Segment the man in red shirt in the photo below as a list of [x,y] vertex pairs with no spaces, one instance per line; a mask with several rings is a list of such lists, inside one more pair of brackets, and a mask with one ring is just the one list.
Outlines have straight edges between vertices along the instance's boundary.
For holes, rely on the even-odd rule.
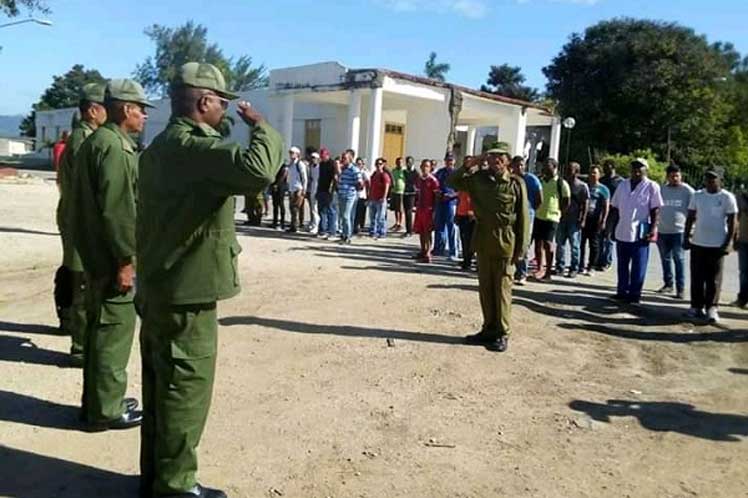
[[69,136],[69,131],[63,131],[61,136],[59,140],[53,145],[52,150],[52,161],[55,172],[58,173],[56,177],[58,186],[59,184],[59,168],[60,164],[65,148],[67,140]]
[[369,207],[370,219],[370,236],[377,240],[380,238],[385,238],[387,234],[387,199],[392,182],[389,174],[384,171],[384,159],[380,158],[375,161],[375,170],[370,179]]
[[433,238],[434,220],[434,207],[436,200],[436,196],[439,189],[439,183],[435,176],[431,174],[432,164],[431,160],[423,160],[420,167],[421,171],[421,175],[416,179],[417,199],[416,215],[414,223],[414,231],[419,234],[420,238],[421,251],[418,257],[418,262],[430,263]]

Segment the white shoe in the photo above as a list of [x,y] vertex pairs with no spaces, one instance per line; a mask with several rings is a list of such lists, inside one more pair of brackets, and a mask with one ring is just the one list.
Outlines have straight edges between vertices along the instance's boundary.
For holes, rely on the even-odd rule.
[[710,307],[707,311],[707,318],[709,322],[709,323],[716,324],[720,322],[720,318],[719,316],[717,307],[712,306],[714,307]]

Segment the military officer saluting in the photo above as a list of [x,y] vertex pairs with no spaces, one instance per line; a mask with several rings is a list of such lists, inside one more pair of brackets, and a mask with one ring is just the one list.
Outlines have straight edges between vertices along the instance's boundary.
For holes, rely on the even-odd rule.
[[71,365],[83,368],[83,354],[85,341],[86,321],[84,270],[74,240],[72,229],[74,222],[72,215],[75,196],[74,188],[76,175],[75,168],[77,157],[83,143],[97,128],[105,124],[107,115],[104,103],[106,85],[102,83],[90,83],[83,86],[81,93],[79,106],[80,118],[69,137],[58,170],[60,196],[57,212],[57,220],[62,239],[63,249],[63,261],[62,265],[67,273],[69,286],[65,290],[69,307],[62,311],[67,323],[66,327],[72,338],[71,355]]
[[273,181],[282,161],[283,146],[281,137],[247,102],[238,103],[238,114],[251,130],[250,145],[244,150],[236,143],[225,143],[217,131],[230,101],[238,97],[228,91],[222,73],[211,64],[189,63],[180,68],[171,89],[172,120],[143,153],[140,163],[137,233],[138,287],[137,302],[142,307],[141,352],[142,356],[144,421],[141,431],[141,496],[221,498],[227,496],[221,491],[202,487],[197,481],[197,449],[207,418],[211,401],[217,354],[217,325],[216,302],[237,295],[240,289],[236,258],[240,251],[234,228],[234,195],[246,195],[253,199]]
[[[490,350],[501,352],[507,350],[510,331],[510,320],[514,266],[526,253],[529,243],[529,224],[528,201],[525,185],[522,179],[510,173],[509,168],[511,157],[503,148],[496,147],[486,151],[486,158],[479,158],[455,171],[447,180],[447,184],[457,190],[468,192],[473,202],[476,224],[473,236],[473,245],[478,255],[479,291],[484,322],[481,332],[465,337],[468,344],[484,345]],[[488,162],[488,169],[480,169],[480,165],[484,159]]]
[[75,222],[73,229],[76,247],[79,251],[86,276],[86,302],[88,322],[84,352],[83,419],[89,430],[125,429],[139,425],[142,419],[135,400],[124,398],[127,386],[127,365],[132,347],[136,314],[133,304],[137,175],[137,160],[136,145],[130,135],[142,132],[147,117],[146,108],[150,106],[140,85],[132,80],[115,79],[108,83],[105,94],[108,122],[97,130],[85,141],[76,158],[73,218]]

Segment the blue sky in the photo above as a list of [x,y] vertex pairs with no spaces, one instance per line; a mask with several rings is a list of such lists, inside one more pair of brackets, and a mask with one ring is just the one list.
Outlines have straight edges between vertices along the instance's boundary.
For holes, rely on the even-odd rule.
[[748,0],[325,0],[229,0],[208,2],[203,0],[129,0],[121,3],[108,0],[48,0],[53,28],[30,24],[0,29],[0,66],[3,72],[0,81],[0,114],[26,113],[51,81],[52,75],[63,73],[76,63],[98,69],[107,77],[128,77],[137,63],[153,52],[152,43],[142,34],[145,27],[154,23],[175,26],[191,19],[207,25],[209,38],[219,44],[227,55],[247,54],[270,68],[336,60],[349,67],[382,67],[419,74],[430,51],[437,51],[439,59],[453,64],[448,80],[475,88],[484,82],[491,64],[511,63],[522,67],[531,85],[544,88],[545,80],[540,70],[557,54],[571,33],[580,31],[599,20],[627,16],[677,21],[707,36],[710,41],[732,41],[741,53],[748,54]]

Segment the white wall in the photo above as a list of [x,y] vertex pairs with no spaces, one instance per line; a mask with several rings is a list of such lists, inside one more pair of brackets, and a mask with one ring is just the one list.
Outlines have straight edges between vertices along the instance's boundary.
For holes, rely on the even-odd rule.
[[78,108],[66,108],[47,111],[40,111],[36,113],[36,150],[40,150],[41,148],[45,147],[46,143],[56,141],[61,135],[63,131],[70,131],[73,117]]
[[28,153],[27,143],[23,141],[19,140],[15,140],[11,138],[0,138],[0,156],[7,157],[18,155],[24,155]]

